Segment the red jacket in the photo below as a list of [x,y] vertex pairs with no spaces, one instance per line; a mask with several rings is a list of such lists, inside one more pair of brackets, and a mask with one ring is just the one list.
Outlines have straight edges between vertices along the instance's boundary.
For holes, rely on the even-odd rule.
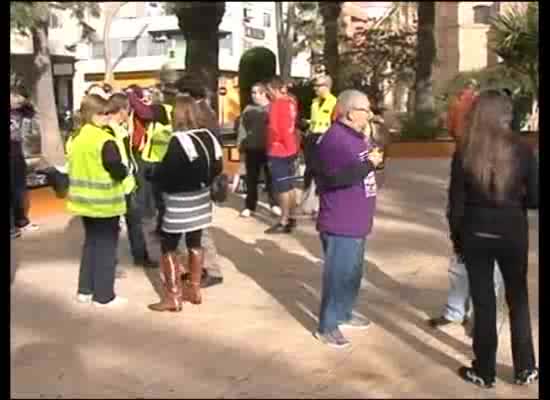
[[269,116],[267,142],[267,155],[275,157],[286,157],[295,156],[299,150],[299,146],[296,131],[297,106],[291,97],[283,97],[274,100],[271,104],[269,110]]

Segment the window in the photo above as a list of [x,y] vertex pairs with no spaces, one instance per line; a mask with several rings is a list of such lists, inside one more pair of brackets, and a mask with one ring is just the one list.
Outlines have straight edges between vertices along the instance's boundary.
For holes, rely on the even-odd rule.
[[125,58],[132,57],[137,57],[137,42],[134,40],[122,40],[121,43],[121,56]]
[[250,8],[246,8],[246,6],[243,10],[243,14],[244,20],[249,21],[252,19],[252,9]]
[[268,28],[271,27],[271,17],[269,13],[265,13],[263,14],[264,20],[264,27]]
[[169,42],[168,38],[165,35],[160,37],[150,37],[150,41],[147,46],[147,56],[160,56],[168,54]]
[[232,33],[227,33],[224,37],[220,39],[220,49],[224,49],[228,51],[230,55],[233,55],[233,37]]
[[265,37],[265,31],[262,29],[247,27],[245,29],[245,36],[248,37],[259,40],[263,40]]
[[52,12],[50,12],[49,24],[49,28],[54,29],[61,28],[60,18]]
[[102,42],[92,43],[92,58],[95,59],[104,58],[104,46]]
[[483,5],[480,5],[473,7],[474,13],[474,23],[479,24],[489,24],[491,13],[491,8],[488,6]]

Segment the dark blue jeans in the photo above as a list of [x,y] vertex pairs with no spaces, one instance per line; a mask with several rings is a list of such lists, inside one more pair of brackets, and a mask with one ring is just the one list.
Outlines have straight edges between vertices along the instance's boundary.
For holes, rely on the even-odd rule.
[[85,236],[79,275],[78,294],[93,294],[93,300],[102,303],[108,303],[115,297],[114,288],[117,246],[119,235],[119,217],[105,218],[96,218],[82,217],[83,221]]
[[359,292],[363,271],[363,264],[366,240],[365,238],[357,238],[338,236],[326,233],[320,233],[325,261],[323,274],[322,295],[318,329],[320,333],[328,333],[337,328],[339,324],[352,319],[352,312]]
[[134,263],[139,263],[148,259],[148,254],[143,230],[143,226],[141,210],[137,201],[136,192],[126,195],[127,212],[125,217],[130,248]]

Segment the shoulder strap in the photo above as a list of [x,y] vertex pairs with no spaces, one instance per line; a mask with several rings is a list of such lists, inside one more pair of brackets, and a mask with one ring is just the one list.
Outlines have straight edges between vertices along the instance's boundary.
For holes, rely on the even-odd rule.
[[206,147],[203,142],[195,133],[195,132],[202,131],[204,130],[191,130],[193,131],[189,131],[186,133],[197,140],[204,151],[207,159],[208,171],[208,179],[210,180],[211,178],[212,172],[210,156]]

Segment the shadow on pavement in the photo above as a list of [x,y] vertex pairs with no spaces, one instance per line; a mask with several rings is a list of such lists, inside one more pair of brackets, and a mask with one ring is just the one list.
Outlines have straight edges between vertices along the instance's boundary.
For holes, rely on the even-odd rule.
[[[143,314],[127,313],[123,310],[95,310],[85,305],[64,305],[28,286],[19,287],[17,295],[12,293],[12,300],[16,306],[12,311],[11,331],[18,339],[12,341],[11,376],[12,397],[36,398],[40,395],[55,397],[136,398],[145,396],[149,398],[235,398],[239,397],[258,398],[263,395],[286,397],[312,397],[325,388],[323,372],[296,369],[294,365],[280,357],[281,347],[274,346],[258,351],[245,340],[237,344],[231,335],[207,335],[205,330],[193,330],[193,324],[200,324],[199,308],[184,307],[183,313],[164,315],[147,312]],[[240,335],[261,337],[266,328],[252,324],[242,327]],[[367,393],[359,393],[341,384],[339,389],[352,398],[366,397]],[[33,341],[17,346],[17,341],[34,331]],[[27,335],[16,335],[19,330]]]
[[[320,266],[301,257],[282,250],[276,242],[260,239],[253,245],[244,242],[220,228],[214,228],[215,239],[220,253],[232,261],[240,272],[250,277],[283,306],[306,330],[313,331],[317,328],[317,322],[297,305],[302,304],[317,316],[320,302],[304,290],[300,282],[306,283],[320,294],[321,272]],[[455,359],[425,343],[396,323],[396,319],[403,318],[414,324],[426,333],[435,337],[458,351],[470,355],[470,347],[442,331],[433,330],[427,326],[426,321],[395,302],[380,301],[373,296],[369,296],[367,290],[368,301],[361,300],[361,295],[356,309],[392,335],[396,336],[420,353],[430,357],[434,361],[455,371],[462,364]],[[401,285],[383,272],[378,266],[368,261],[366,278],[372,285],[388,293],[395,293],[396,299],[401,300],[404,296],[400,293]],[[278,269],[273,271],[265,268],[265,259],[278,260]],[[305,246],[312,254],[320,255],[319,243],[315,250]],[[302,241],[302,235],[298,235],[298,240]],[[415,289],[407,288],[409,292]],[[311,241],[306,240],[311,246]]]

